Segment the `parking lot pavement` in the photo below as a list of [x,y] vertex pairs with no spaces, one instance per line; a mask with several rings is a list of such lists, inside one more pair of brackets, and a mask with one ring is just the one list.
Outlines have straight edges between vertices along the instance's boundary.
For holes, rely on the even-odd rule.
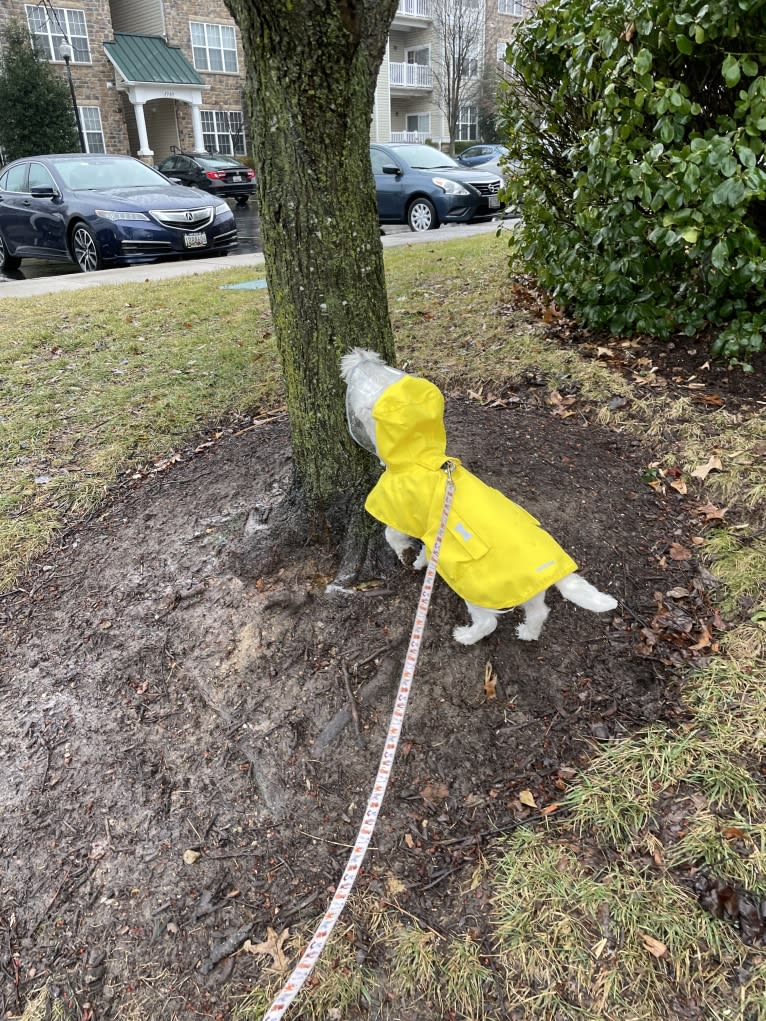
[[[50,272],[23,279],[21,272],[6,275],[0,274],[0,299],[7,297],[30,297],[47,293],[68,291],[103,285],[160,280],[242,266],[262,266],[265,260],[261,251],[252,251],[219,257],[149,264],[124,268],[103,270],[84,274],[71,267],[53,263],[45,264],[45,269],[51,268]],[[446,225],[437,230],[419,233],[410,231],[406,226],[385,227],[380,240],[384,248],[409,244],[436,243],[456,238],[496,232],[499,225],[506,226],[514,221],[492,221],[486,223],[462,225]]]

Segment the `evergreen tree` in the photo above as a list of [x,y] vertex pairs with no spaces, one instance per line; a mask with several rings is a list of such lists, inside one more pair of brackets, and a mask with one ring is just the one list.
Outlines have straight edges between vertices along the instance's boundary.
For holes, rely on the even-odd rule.
[[72,104],[67,85],[48,62],[37,54],[32,45],[26,27],[17,21],[12,21],[0,32],[0,148],[6,161],[37,154],[78,151],[79,143]]

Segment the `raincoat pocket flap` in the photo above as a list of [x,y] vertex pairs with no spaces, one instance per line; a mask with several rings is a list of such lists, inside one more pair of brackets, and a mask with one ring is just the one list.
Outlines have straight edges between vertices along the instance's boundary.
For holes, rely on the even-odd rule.
[[455,562],[462,562],[479,559],[486,555],[489,548],[468,522],[461,518],[452,515],[447,523],[446,534],[449,538],[450,556]]

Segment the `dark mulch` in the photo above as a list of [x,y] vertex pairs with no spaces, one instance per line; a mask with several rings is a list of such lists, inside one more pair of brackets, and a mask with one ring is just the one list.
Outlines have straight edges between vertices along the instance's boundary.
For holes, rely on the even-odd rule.
[[[316,918],[328,902],[359,824],[379,757],[422,579],[390,558],[380,583],[349,594],[325,591],[336,565],[332,549],[281,550],[277,568],[265,578],[240,577],[234,552],[245,542],[275,545],[279,537],[253,527],[252,508],[276,504],[287,483],[291,464],[286,423],[279,419],[230,434],[122,486],[112,502],[33,566],[22,587],[0,602],[0,744],[3,766],[0,1014],[11,1017],[46,978],[78,1017],[123,1018],[133,1005],[143,1019],[226,1017],[238,995],[257,983],[265,959],[233,951],[275,929]],[[620,599],[619,612],[597,617],[551,596],[552,612],[539,643],[519,642],[511,613],[488,640],[467,650],[451,641],[451,628],[466,617],[457,597],[437,582],[396,768],[358,889],[380,891],[395,876],[407,911],[441,930],[466,928],[461,890],[488,839],[539,817],[539,809],[555,804],[598,745],[656,720],[676,718],[677,665],[691,658],[702,627],[714,620],[706,579],[691,554],[700,525],[690,496],[657,492],[641,481],[652,453],[618,430],[598,426],[594,409],[551,409],[531,386],[501,408],[454,400],[448,404],[449,451],[537,515],[575,558],[588,578]],[[537,809],[519,800],[522,791],[533,796]]]

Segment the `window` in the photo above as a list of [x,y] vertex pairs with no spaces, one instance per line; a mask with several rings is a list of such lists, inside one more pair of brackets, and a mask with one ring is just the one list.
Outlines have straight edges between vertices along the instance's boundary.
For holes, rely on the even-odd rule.
[[513,15],[517,17],[523,17],[525,14],[525,0],[498,0],[498,13]]
[[87,151],[91,153],[106,153],[99,107],[79,106],[81,124],[85,138]]
[[213,71],[238,73],[235,29],[231,26],[190,22],[194,68],[201,71]]
[[218,111],[202,110],[201,117],[204,147],[207,151],[223,153],[230,155],[245,155],[246,149],[242,111]]
[[497,54],[496,58],[498,62],[505,62],[506,51],[509,44],[507,41],[502,41],[497,43]]
[[408,114],[406,117],[406,128],[407,132],[415,132],[427,137],[430,132],[430,114],[426,113],[424,114]]
[[476,79],[479,75],[479,62],[476,56],[470,55],[465,55],[461,64],[461,77],[471,79]]
[[27,190],[31,191],[32,187],[47,187],[52,188],[58,193],[59,189],[57,188],[53,179],[48,169],[41,164],[33,162],[30,165]]
[[91,59],[84,11],[71,9],[36,6],[27,6],[26,10],[28,26],[35,49],[40,55],[49,60],[61,60],[59,49],[62,42],[67,38],[73,49],[72,62],[77,63],[90,63]]
[[426,66],[430,64],[430,47],[425,46],[407,50],[407,63],[411,65],[414,64],[418,64],[422,66]]
[[469,140],[474,141],[478,138],[478,111],[476,107],[461,107],[458,114],[457,133],[458,140],[463,141]]
[[9,169],[0,180],[0,189],[12,192],[23,192],[28,164],[26,163],[21,163]]

